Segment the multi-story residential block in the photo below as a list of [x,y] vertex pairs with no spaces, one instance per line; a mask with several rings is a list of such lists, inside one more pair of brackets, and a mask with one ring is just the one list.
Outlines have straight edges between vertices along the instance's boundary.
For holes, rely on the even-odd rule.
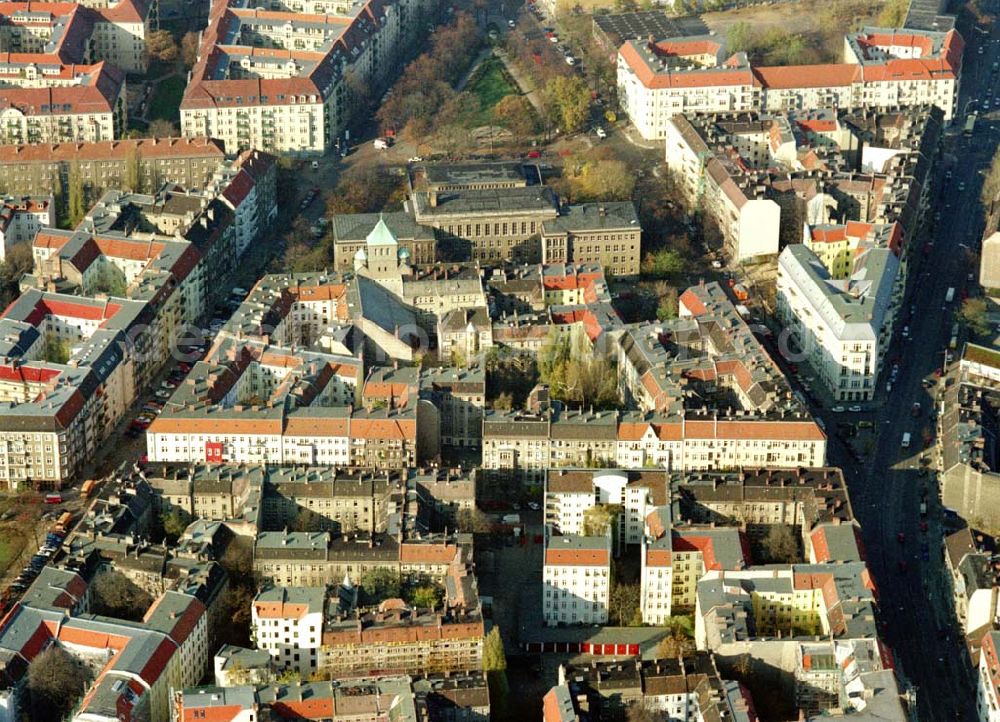
[[1000,648],[1000,631],[989,630],[982,639],[977,674],[977,708],[980,722],[997,722],[1000,718],[1000,658],[997,653]]
[[908,29],[866,28],[845,36],[843,63],[784,67],[752,67],[745,53],[728,54],[723,41],[715,35],[649,40],[626,40],[618,51],[617,66],[620,102],[641,135],[648,140],[665,138],[671,117],[698,112],[784,111],[790,108],[838,107],[843,108],[888,109],[920,105],[937,105],[947,121],[955,116],[964,42],[955,29],[943,32]]
[[355,533],[352,538],[334,537],[328,532],[281,532],[259,532],[255,543],[254,568],[261,578],[283,586],[321,586],[340,583],[346,575],[357,581],[366,573],[375,569],[386,569],[403,577],[415,579],[443,580],[452,566],[471,563],[471,536],[461,535],[432,535],[400,541],[394,537],[383,534]]
[[709,719],[730,720],[734,722],[754,722],[757,718],[749,691],[739,683],[722,679],[714,656],[704,651],[678,658],[635,661],[597,662],[587,666],[560,665],[558,684],[547,693],[543,701],[543,722],[576,722],[596,716],[606,719],[615,719],[627,716],[632,708],[639,708],[677,722],[698,722]]
[[606,624],[608,620],[611,580],[611,534],[605,536],[559,535],[547,533],[543,567],[542,600],[543,621],[548,627],[560,624],[576,625]]
[[822,466],[825,458],[825,435],[793,395],[783,375],[737,312],[721,287],[715,283],[690,288],[680,297],[680,317],[677,321],[629,326],[604,347],[616,360],[622,398],[634,411],[568,412],[557,404],[538,413],[491,411],[484,415],[483,468],[540,480],[544,468],[604,464],[626,469],[654,465],[674,470],[731,469],[747,466]]
[[544,501],[545,522],[560,534],[584,535],[584,515],[587,510],[597,505],[621,507],[622,512],[611,533],[616,546],[640,544],[643,540],[645,519],[652,509],[668,504],[668,473],[662,470],[617,470],[552,469],[545,474]]
[[273,152],[322,154],[332,149],[351,118],[353,81],[368,88],[377,96],[388,82],[419,32],[434,4],[424,0],[344,2],[273,3],[264,11],[245,0],[216,0],[206,29],[202,34],[199,52],[180,108],[182,130],[185,136],[207,136],[222,139],[229,150],[257,148]]
[[420,396],[431,403],[438,411],[440,419],[440,443],[445,446],[470,447],[481,447],[483,417],[486,395],[486,372],[481,366],[476,366],[469,368],[433,368],[420,372]]
[[790,331],[813,371],[824,384],[834,399],[840,401],[869,401],[875,397],[877,380],[893,335],[893,321],[904,289],[899,281],[900,266],[896,254],[887,247],[857,248],[847,277],[835,277],[812,250],[804,245],[790,245],[780,254],[778,266],[777,295],[777,315],[783,325]]
[[8,665],[4,688],[0,693],[10,714],[16,717],[19,697],[14,688],[23,677],[31,661],[52,643],[95,666],[96,674],[76,712],[76,719],[98,722],[114,722],[121,719],[148,719],[152,722],[168,722],[170,690],[195,685],[207,671],[210,658],[208,624],[205,605],[193,595],[172,591],[160,595],[144,615],[141,624],[88,614],[88,584],[78,574],[65,570],[45,569],[19,603],[8,611],[0,628],[0,649],[12,659],[21,660],[15,665]]
[[[942,130],[942,114],[936,107],[922,106],[901,110],[874,112],[817,109],[674,116],[665,123],[666,162],[688,204],[704,208],[719,226],[729,255],[736,261],[777,254],[783,246],[802,239],[804,226],[817,228],[816,233],[806,229],[804,242],[822,257],[836,277],[846,274],[850,251],[863,241],[890,248],[905,261],[910,251],[905,240],[914,237],[928,205],[933,167]],[[898,221],[899,228],[887,228]]]
[[485,675],[479,672],[463,671],[459,673],[421,677],[364,677],[323,682],[269,684],[261,686],[227,686],[191,688],[175,691],[173,711],[178,722],[209,720],[216,722],[242,722],[291,716],[302,719],[321,718],[330,722],[358,722],[362,719],[391,719],[395,722],[488,722],[490,715],[489,691]]
[[251,604],[251,633],[257,646],[270,654],[276,667],[310,674],[316,670],[318,653],[323,632],[327,591],[322,587],[289,587],[279,586],[266,588],[258,593]]
[[951,587],[954,609],[959,625],[968,641],[977,642],[983,630],[993,626],[998,614],[998,589],[1000,582],[991,562],[993,549],[988,548],[982,543],[977,543],[977,538],[982,540],[982,535],[975,534],[967,527],[950,534],[944,538],[945,563],[950,575]]
[[18,198],[7,196],[0,201],[0,259],[5,258],[10,249],[17,245],[30,243],[41,229],[54,227],[56,223],[54,199],[52,195],[37,197],[24,195]]
[[159,189],[164,182],[175,183],[186,188],[202,188],[226,159],[221,141],[204,138],[142,138],[95,142],[74,142],[0,146],[0,189],[8,193],[49,194],[57,179],[62,188],[69,188],[70,169],[78,174],[85,189],[98,196],[106,190],[123,187],[131,171],[137,167],[142,186],[131,190],[140,191]]

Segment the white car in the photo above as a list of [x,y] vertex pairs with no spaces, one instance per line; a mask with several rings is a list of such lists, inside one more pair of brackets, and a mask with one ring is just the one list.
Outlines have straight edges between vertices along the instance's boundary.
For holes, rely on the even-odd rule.
[[576,61],[574,57],[570,55],[566,55],[565,58],[566,63],[571,66],[574,66]]
[[841,406],[835,406],[831,408],[831,412],[836,413],[842,413],[845,411],[845,407]]
[[724,266],[723,265],[720,261],[714,259],[711,263],[712,268],[715,269],[720,269]]
[[599,139],[604,139],[607,137],[607,134],[603,127],[598,127],[595,129],[595,133]]
[[860,413],[862,410],[861,406],[857,405],[852,406],[848,408],[851,413]]
[[511,19],[507,21],[507,23],[509,28],[515,28],[516,26],[516,22],[512,19]]
[[410,163],[418,163],[423,161],[423,158],[420,156],[413,156],[408,159],[409,164]]
[[549,37],[550,42],[554,44],[558,44],[559,43],[559,39],[557,35],[553,34],[553,35]]

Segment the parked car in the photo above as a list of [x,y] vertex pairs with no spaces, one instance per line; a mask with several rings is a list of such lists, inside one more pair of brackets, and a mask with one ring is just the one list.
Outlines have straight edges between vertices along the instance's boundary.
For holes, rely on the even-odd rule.
[[595,133],[599,139],[604,139],[607,137],[607,133],[603,127],[599,126],[595,129]]

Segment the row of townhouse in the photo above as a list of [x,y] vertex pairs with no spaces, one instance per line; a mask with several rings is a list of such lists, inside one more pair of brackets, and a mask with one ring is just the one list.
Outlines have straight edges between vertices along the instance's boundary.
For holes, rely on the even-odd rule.
[[356,532],[347,536],[335,536],[328,532],[284,532],[261,532],[257,535],[254,552],[254,570],[262,579],[279,586],[322,586],[341,583],[346,576],[357,582],[368,572],[383,568],[405,581],[443,581],[452,567],[471,564],[471,537],[467,535],[435,535],[402,539],[385,534]]
[[395,722],[487,722],[490,718],[490,699],[485,674],[465,671],[447,675],[362,677],[325,682],[277,683],[249,686],[227,686],[190,688],[174,691],[173,718],[181,722],[208,720],[215,722],[249,722],[253,720],[290,717],[300,719],[322,719],[331,722],[356,722],[361,719],[391,719]]
[[173,182],[185,188],[200,188],[205,186],[226,158],[221,141],[203,138],[142,138],[80,143],[70,142],[0,145],[0,190],[7,193],[30,194],[48,194],[56,184],[68,189],[71,169],[78,176],[83,186],[93,197],[100,197],[108,189],[123,188],[131,175],[140,179],[142,187],[129,189],[140,192],[161,187],[164,182]]
[[[688,204],[702,208],[718,223],[728,255],[736,261],[777,255],[784,246],[805,240],[837,278],[848,273],[851,252],[862,242],[891,248],[905,266],[911,250],[907,241],[915,236],[929,206],[933,175],[943,129],[943,113],[936,107],[924,105],[892,110],[803,109],[766,112],[711,113],[673,116],[664,123],[666,164]],[[842,227],[852,222],[873,227],[846,229]],[[884,230],[898,223],[898,230]]]
[[467,564],[453,563],[438,585],[443,599],[440,608],[418,608],[397,598],[382,599],[377,605],[358,606],[358,586],[364,584],[364,578],[353,580],[348,573],[339,585],[324,587],[268,587],[259,592],[251,606],[252,636],[258,648],[268,652],[270,669],[292,669],[304,675],[319,672],[334,678],[353,675],[445,672],[482,669],[485,631],[475,578]]
[[543,699],[542,717],[544,722],[577,722],[595,717],[609,719],[634,714],[633,709],[645,710],[645,714],[661,714],[675,722],[699,722],[703,720],[731,720],[735,722],[756,722],[757,717],[750,691],[740,683],[722,678],[712,653],[697,652],[675,659],[601,661],[579,666],[560,664],[558,684],[550,689]]
[[126,129],[126,72],[144,73],[148,67],[147,36],[158,23],[158,4],[149,0],[122,0],[116,3],[83,5],[69,2],[46,3],[44,11],[40,11],[25,2],[0,2],[0,18],[3,28],[0,43],[5,52],[0,74],[4,80],[5,92],[0,101],[0,139],[5,143],[55,143],[81,141],[108,141],[122,136]]
[[745,53],[728,54],[723,40],[716,36],[697,36],[645,41],[628,39],[618,50],[617,63],[619,94],[622,106],[640,134],[648,140],[667,138],[667,126],[673,116],[701,112],[779,112],[824,107],[893,109],[906,106],[937,105],[948,122],[956,115],[964,42],[956,30],[944,32],[909,29],[866,28],[845,36],[842,63],[806,66],[762,67],[751,65]]
[[373,88],[375,97],[393,78],[393,74],[437,7],[427,0],[369,0],[365,2],[255,2],[251,0],[217,0],[212,3],[209,18],[180,108],[183,135],[220,138],[230,150],[254,147],[273,152],[323,154],[332,148],[351,119],[351,107],[357,87]]

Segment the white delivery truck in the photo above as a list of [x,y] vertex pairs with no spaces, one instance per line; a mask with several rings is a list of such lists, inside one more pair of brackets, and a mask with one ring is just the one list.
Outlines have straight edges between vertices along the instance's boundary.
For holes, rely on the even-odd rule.
[[901,447],[903,448],[907,448],[910,446],[911,434],[908,432],[904,432],[902,436]]
[[955,291],[954,287],[949,287],[946,293],[945,300],[946,303],[950,303],[954,300]]

